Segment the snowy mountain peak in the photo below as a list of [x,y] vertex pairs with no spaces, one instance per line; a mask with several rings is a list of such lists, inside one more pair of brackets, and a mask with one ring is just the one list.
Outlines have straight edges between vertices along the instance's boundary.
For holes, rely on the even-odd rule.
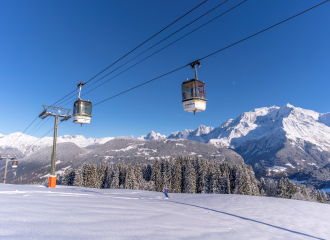
[[210,127],[207,127],[203,125],[201,125],[197,128],[196,132],[196,136],[199,136],[203,134],[207,134],[211,132],[214,128]]
[[330,113],[321,114],[314,111],[295,107],[289,103],[280,107],[274,106],[268,107],[256,108],[248,112],[244,112],[234,120],[230,119],[224,122],[218,128],[208,128],[202,125],[195,130],[185,130],[181,132],[172,133],[168,138],[180,138],[212,144],[219,147],[230,147],[237,148],[243,145],[246,153],[259,154],[272,151],[272,149],[277,149],[287,141],[292,146],[296,146],[304,150],[307,144],[312,144],[320,151],[330,151]]
[[168,138],[164,135],[159,134],[161,133],[156,133],[153,131],[152,130],[149,134],[140,136],[136,139],[147,140],[151,140],[164,139]]

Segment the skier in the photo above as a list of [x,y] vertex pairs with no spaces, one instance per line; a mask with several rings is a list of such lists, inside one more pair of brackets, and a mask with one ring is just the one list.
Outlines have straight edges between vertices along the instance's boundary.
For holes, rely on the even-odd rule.
[[168,192],[169,192],[167,188],[167,187],[166,185],[163,191],[167,199],[168,197],[169,199]]

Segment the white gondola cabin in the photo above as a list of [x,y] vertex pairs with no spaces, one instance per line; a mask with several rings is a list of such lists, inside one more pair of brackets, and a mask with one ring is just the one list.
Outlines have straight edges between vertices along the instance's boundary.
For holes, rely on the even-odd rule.
[[207,99],[206,98],[205,86],[204,82],[198,80],[197,74],[197,70],[196,65],[200,65],[200,61],[196,61],[190,64],[195,71],[195,78],[190,80],[188,80],[182,83],[182,102],[184,110],[185,111],[194,113],[199,112],[205,111]]
[[74,105],[73,116],[72,114],[73,119],[73,123],[78,124],[89,124],[91,120],[92,116],[92,102],[83,100],[80,98],[81,88],[84,84],[83,82],[79,82],[81,83],[77,84],[80,89],[79,90],[78,100],[75,101]]

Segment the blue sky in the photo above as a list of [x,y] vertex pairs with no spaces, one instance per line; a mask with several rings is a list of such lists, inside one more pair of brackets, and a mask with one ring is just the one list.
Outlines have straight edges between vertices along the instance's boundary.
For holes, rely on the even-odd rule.
[[[196,129],[200,124],[216,127],[226,120],[238,117],[241,113],[258,107],[281,106],[287,103],[319,112],[329,112],[330,66],[329,58],[330,54],[330,2],[277,27],[230,48],[202,61],[202,66],[198,69],[200,80],[205,81],[208,102],[206,111],[195,115],[183,111],[181,100],[181,82],[194,76],[193,71],[188,67],[137,89],[94,107],[91,124],[81,127],[69,121],[60,125],[58,134],[82,135],[96,138],[112,136],[138,136],[153,131],[168,135],[172,132],[188,129]],[[81,81],[87,81],[112,63],[201,2],[201,0],[165,1],[140,0],[136,1],[17,1],[1,0],[0,5],[0,52],[1,110],[0,134],[22,132],[42,110],[42,104],[52,104],[76,88],[76,84]],[[272,1],[249,0],[235,9],[93,91],[82,97],[95,103],[189,63],[298,13],[323,1],[282,0]],[[210,0],[163,32],[105,72],[107,73],[217,5],[221,1]],[[130,63],[121,69],[123,70],[242,1],[230,0],[225,4]],[[34,136],[40,137],[52,128],[54,120],[50,119]],[[69,101],[65,107],[72,108],[73,102]],[[27,134],[32,133],[33,124]],[[108,79],[119,70],[104,79]]]

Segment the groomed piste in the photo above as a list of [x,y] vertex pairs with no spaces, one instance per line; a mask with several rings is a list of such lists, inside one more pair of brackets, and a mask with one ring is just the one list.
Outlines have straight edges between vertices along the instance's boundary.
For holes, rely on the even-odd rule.
[[54,190],[41,185],[9,185],[0,184],[0,239],[7,239],[329,239],[330,233],[329,223],[330,205],[303,201],[274,198],[224,194],[170,194],[170,199],[165,199],[163,193],[133,190],[109,189],[96,189],[75,187],[57,186]]

